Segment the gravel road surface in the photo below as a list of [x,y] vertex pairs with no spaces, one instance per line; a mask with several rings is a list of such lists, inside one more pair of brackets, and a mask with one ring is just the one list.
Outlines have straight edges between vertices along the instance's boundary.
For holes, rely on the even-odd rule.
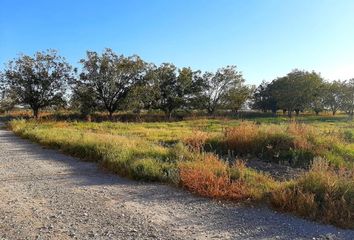
[[265,207],[248,207],[239,204],[223,203],[195,196],[185,191],[161,184],[151,183],[142,183],[121,178],[106,172],[92,163],[83,162],[55,151],[46,149],[22,139],[5,130],[0,130],[0,239],[354,239],[354,231],[338,229],[332,226],[324,225],[308,221],[286,214],[277,213]]

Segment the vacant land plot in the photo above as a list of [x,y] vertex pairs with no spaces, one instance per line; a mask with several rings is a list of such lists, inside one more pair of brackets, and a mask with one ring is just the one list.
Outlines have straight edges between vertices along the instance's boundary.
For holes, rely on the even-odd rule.
[[[10,126],[14,132],[24,137],[83,159],[97,162],[108,169],[123,176],[142,180],[166,182],[183,187],[204,196],[241,201],[264,202],[277,209],[291,212],[304,217],[344,227],[354,227],[354,176],[353,172],[354,156],[354,123],[343,117],[306,117],[291,121],[286,118],[262,118],[245,121],[225,119],[200,119],[177,122],[139,123],[126,123],[104,122],[98,123],[55,121],[34,121],[16,120],[11,122]],[[284,166],[299,173],[282,180],[271,170],[264,168],[252,168],[251,161],[265,161],[274,167],[276,171]]]

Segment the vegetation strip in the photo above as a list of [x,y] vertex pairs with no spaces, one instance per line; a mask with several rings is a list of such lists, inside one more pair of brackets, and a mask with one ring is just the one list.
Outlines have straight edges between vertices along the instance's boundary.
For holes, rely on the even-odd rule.
[[[349,144],[350,139],[345,138],[342,132],[338,132],[330,138],[317,139],[313,138],[311,128],[293,123],[285,123],[281,125],[263,124],[254,129],[250,134],[248,130],[250,126],[255,127],[252,123],[241,123],[236,121],[230,124],[230,128],[220,131],[221,123],[214,120],[199,120],[199,130],[189,126],[189,122],[128,124],[122,123],[38,122],[34,121],[16,120],[10,122],[10,127],[15,133],[49,147],[59,149],[69,154],[86,160],[95,161],[120,175],[142,180],[166,182],[184,187],[203,196],[233,200],[259,202],[266,202],[276,209],[293,213],[311,219],[344,227],[352,228],[354,224],[354,178],[352,165],[345,163],[353,160],[349,152],[341,161],[325,160],[326,156],[316,157],[308,172],[295,179],[288,181],[277,181],[267,174],[258,172],[249,168],[241,161],[231,162],[223,160],[212,152],[223,151],[233,146],[235,150],[239,150],[239,156],[247,154],[259,154],[259,150],[255,150],[253,146],[265,146],[269,151],[264,156],[272,157],[268,160],[277,161],[277,154],[272,154],[277,150],[311,150],[315,156],[322,147],[327,148],[326,141],[331,141],[332,151],[338,151],[332,139],[343,145]],[[292,155],[300,162],[307,166],[309,161],[304,154]],[[282,130],[288,134],[286,145],[276,145],[284,142]],[[172,129],[169,133],[167,128],[160,127],[166,123]],[[183,131],[181,135],[175,134],[173,128],[176,132]],[[319,146],[311,140],[319,141]],[[206,130],[210,124],[215,126]],[[327,154],[331,155],[331,148]],[[217,145],[218,149],[212,147]]]

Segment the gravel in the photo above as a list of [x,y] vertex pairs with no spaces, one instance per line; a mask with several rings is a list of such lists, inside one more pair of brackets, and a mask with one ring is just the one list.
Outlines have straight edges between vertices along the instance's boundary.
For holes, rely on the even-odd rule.
[[81,161],[52,150],[46,149],[17,137],[7,130],[0,130],[0,239],[354,239],[354,231],[341,229],[308,221],[286,214],[278,213],[265,207],[258,206],[254,207],[240,204],[215,201],[195,196],[185,191],[170,186],[154,183],[143,183],[124,179],[106,172],[95,164]]

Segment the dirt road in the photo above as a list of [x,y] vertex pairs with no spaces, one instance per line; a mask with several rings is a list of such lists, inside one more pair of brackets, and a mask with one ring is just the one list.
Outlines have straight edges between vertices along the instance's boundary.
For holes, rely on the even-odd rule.
[[98,168],[96,164],[83,162],[52,150],[48,150],[17,137],[8,131],[0,130],[0,239],[186,239],[354,239],[354,231],[344,230],[303,220],[286,214],[277,213],[264,207],[246,207],[241,205],[226,203],[222,203],[198,197],[179,189],[159,184],[141,183],[124,179],[106,172]]

